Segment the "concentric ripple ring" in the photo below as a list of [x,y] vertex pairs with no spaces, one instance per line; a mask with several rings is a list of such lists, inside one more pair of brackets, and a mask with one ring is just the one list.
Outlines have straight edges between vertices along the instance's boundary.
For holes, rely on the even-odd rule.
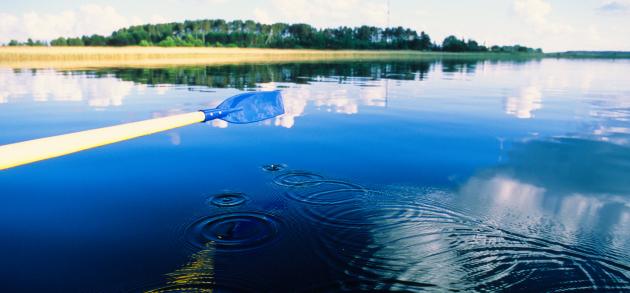
[[276,238],[278,235],[280,223],[275,217],[267,214],[256,212],[249,212],[245,213],[236,213],[224,214],[203,218],[190,225],[187,231],[187,241],[196,247],[204,249],[210,247],[217,249],[232,250],[250,249],[268,243]]
[[307,187],[317,185],[325,178],[320,175],[313,173],[305,171],[292,171],[280,175],[274,178],[273,182],[280,186],[291,187]]
[[312,185],[310,188],[286,191],[285,194],[288,198],[305,203],[315,205],[334,205],[353,202],[361,199],[368,194],[368,190],[359,185],[354,184],[342,181],[332,180],[315,180],[310,182],[317,185]]
[[208,200],[208,203],[220,207],[231,207],[240,205],[244,203],[248,200],[244,193],[236,192],[226,192],[211,196]]

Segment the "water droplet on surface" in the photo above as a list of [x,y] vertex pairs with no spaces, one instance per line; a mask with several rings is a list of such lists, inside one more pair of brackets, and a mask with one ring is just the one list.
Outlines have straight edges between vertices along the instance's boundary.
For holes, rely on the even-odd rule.
[[265,164],[267,165],[263,165],[262,168],[264,171],[271,172],[276,172],[281,171],[287,168],[287,165],[285,164]]
[[231,207],[240,205],[244,203],[248,200],[244,193],[236,192],[227,192],[225,193],[217,194],[210,197],[208,201],[211,204],[220,207]]
[[199,248],[203,248],[212,247],[218,249],[250,249],[267,243],[277,237],[279,229],[279,222],[272,216],[266,214],[255,212],[250,212],[246,213],[238,213],[226,214],[203,218],[194,223],[188,228],[187,235],[188,242]]

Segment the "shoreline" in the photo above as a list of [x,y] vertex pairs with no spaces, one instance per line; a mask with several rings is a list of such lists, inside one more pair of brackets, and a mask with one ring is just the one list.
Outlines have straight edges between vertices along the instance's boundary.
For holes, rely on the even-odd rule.
[[478,52],[464,52],[458,53],[402,50],[392,51],[358,50],[325,50],[303,49],[279,49],[188,47],[35,47],[20,46],[16,47],[0,47],[0,67],[13,68],[45,68],[68,69],[82,69],[116,67],[162,67],[229,64],[301,62],[332,61],[354,61],[423,60],[446,59],[530,59],[543,58],[544,54],[521,54]]

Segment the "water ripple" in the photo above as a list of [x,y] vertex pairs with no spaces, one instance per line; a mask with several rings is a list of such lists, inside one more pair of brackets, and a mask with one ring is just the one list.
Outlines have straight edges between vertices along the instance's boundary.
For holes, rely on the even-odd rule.
[[[348,286],[343,281],[314,291],[357,290],[395,290],[416,291],[429,285],[440,290],[491,291],[502,290],[559,292],[569,290],[600,290],[617,291],[630,290],[630,267],[614,258],[550,239],[531,237],[499,228],[439,204],[434,197],[423,195],[405,197],[367,189],[359,185],[342,181],[325,179],[317,174],[301,171],[280,174],[274,181],[286,189],[285,196],[304,204],[298,210],[305,219],[316,227],[317,253],[327,266],[359,283]],[[397,286],[388,286],[377,280],[389,280]]]
[[367,280],[353,279],[351,280],[342,280],[326,284],[321,284],[318,286],[298,291],[299,292],[426,292],[432,288],[434,292],[438,289],[435,285],[410,281],[406,281],[391,279],[377,279]]
[[325,214],[322,210],[308,209],[323,225],[319,239],[324,249],[321,256],[331,265],[349,276],[369,278],[388,278],[432,284],[454,290],[493,290],[517,287],[527,278],[527,286],[536,286],[535,291],[552,291],[558,288],[567,288],[569,283],[556,287],[561,282],[568,282],[577,288],[588,287],[592,289],[609,288],[630,289],[630,271],[627,267],[612,260],[587,254],[581,251],[547,241],[541,241],[490,227],[452,212],[447,212],[438,208],[415,204],[407,206],[400,204],[395,205],[382,204],[375,206],[342,205],[331,208]]
[[308,181],[311,187],[307,189],[297,189],[286,191],[285,194],[288,198],[304,203],[316,205],[334,205],[352,202],[360,199],[367,194],[368,190],[359,185],[348,183],[343,181],[327,180],[311,180],[313,181]]
[[160,287],[156,289],[150,289],[145,292],[152,293],[179,293],[202,292],[227,292],[236,293],[257,292],[252,289],[242,288],[235,286],[218,285],[210,282],[206,283],[182,284],[173,284]]
[[243,193],[237,192],[224,192],[226,193],[217,194],[212,196],[207,200],[211,204],[220,207],[231,207],[240,205],[246,202],[248,198]]
[[271,215],[255,212],[249,212],[245,213],[235,213],[225,214],[203,218],[189,226],[187,233],[187,241],[198,248],[205,248],[212,247],[218,249],[232,250],[247,249],[259,246],[268,242],[276,238],[279,228],[279,222]]
[[285,164],[266,164],[261,167],[263,171],[272,172],[276,172],[281,171],[287,168],[287,165]]
[[307,187],[320,184],[318,183],[325,178],[323,176],[313,173],[305,171],[291,171],[275,177],[273,181],[278,185],[286,187]]

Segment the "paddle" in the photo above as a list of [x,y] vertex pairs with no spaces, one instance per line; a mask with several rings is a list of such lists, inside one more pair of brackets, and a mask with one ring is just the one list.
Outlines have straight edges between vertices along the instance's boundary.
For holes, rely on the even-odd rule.
[[258,92],[248,92],[233,96],[225,100],[216,108],[175,115],[101,128],[32,140],[0,146],[0,170],[60,156],[105,145],[159,132],[200,122],[204,122],[215,119],[220,119],[228,122],[241,124],[256,122],[272,118],[284,113],[284,108],[280,91],[262,91]]

